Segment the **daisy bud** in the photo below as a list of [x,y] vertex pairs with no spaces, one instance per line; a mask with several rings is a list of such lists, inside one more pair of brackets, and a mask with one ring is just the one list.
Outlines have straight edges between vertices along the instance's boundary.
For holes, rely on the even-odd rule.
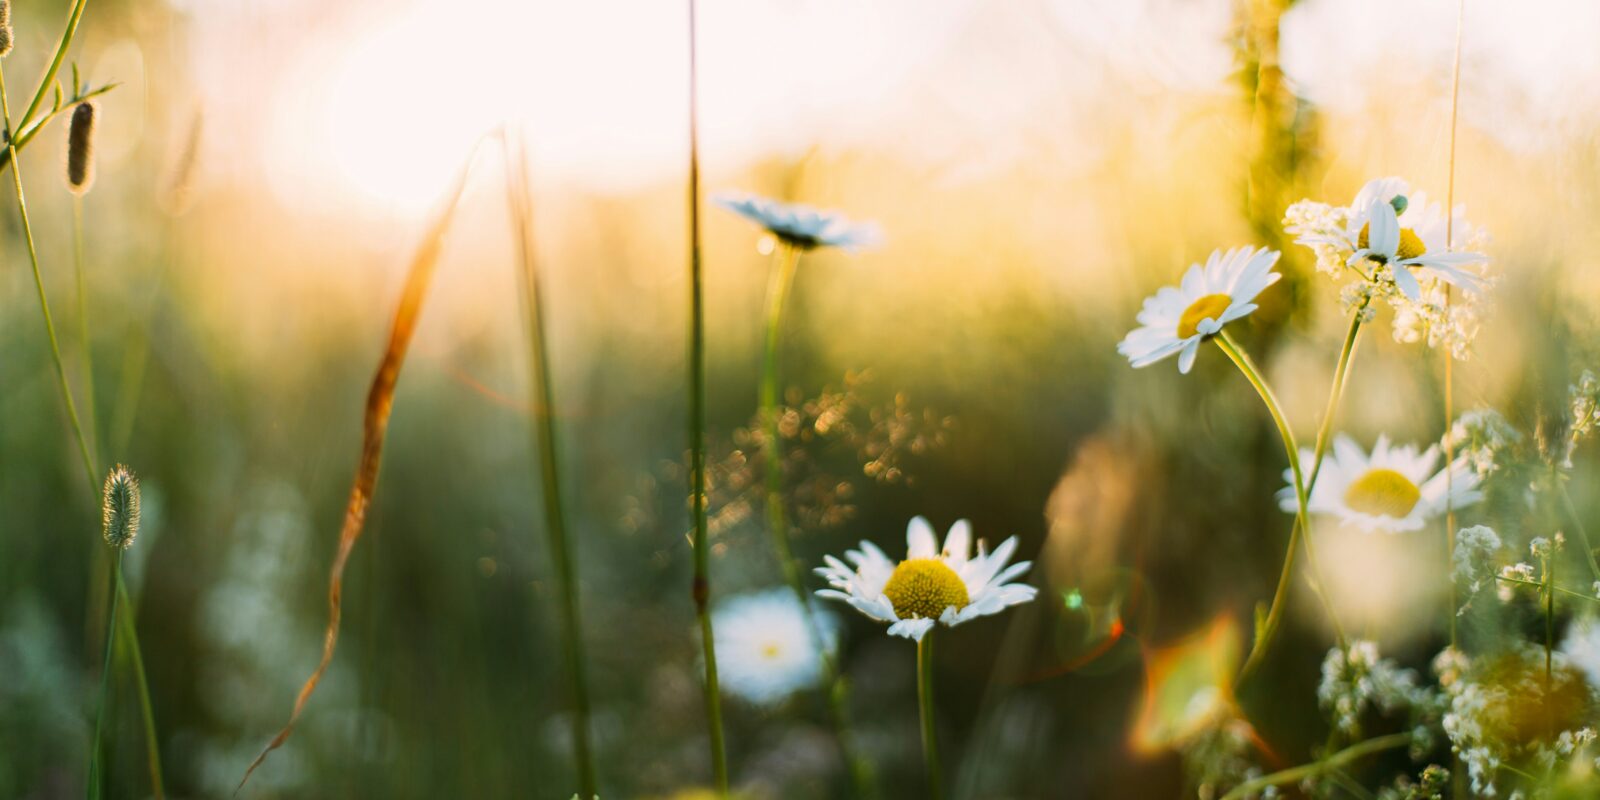
[[97,109],[93,103],[85,102],[79,104],[73,111],[68,132],[67,170],[66,176],[69,190],[76,194],[82,195],[88,191],[94,180],[93,159],[93,138]]
[[10,16],[10,0],[0,0],[0,57],[10,54],[13,44],[13,31]]
[[111,470],[106,479],[103,491],[103,533],[107,543],[116,548],[128,549],[137,535],[140,522],[140,492],[137,477],[126,467],[119,464]]
[[1394,209],[1397,215],[1403,214],[1408,207],[1409,201],[1405,195],[1396,195],[1390,200],[1390,204]]

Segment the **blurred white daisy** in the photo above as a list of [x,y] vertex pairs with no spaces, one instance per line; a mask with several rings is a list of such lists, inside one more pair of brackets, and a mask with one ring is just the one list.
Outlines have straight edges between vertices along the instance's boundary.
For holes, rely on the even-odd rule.
[[[801,607],[792,590],[783,587],[731,598],[719,604],[714,616],[715,650],[722,688],[758,706],[774,704],[796,692],[816,686],[821,678],[821,658]],[[814,608],[816,621],[825,646],[832,652],[837,638],[837,619],[831,614]]]
[[[1479,480],[1463,455],[1445,470],[1433,472],[1440,455],[1437,445],[1420,452],[1415,445],[1392,446],[1385,435],[1378,438],[1369,456],[1348,436],[1339,435],[1325,459],[1309,499],[1309,511],[1334,516],[1366,531],[1403,532],[1421,529],[1429,520],[1452,508],[1460,509],[1483,498],[1477,488]],[[1280,507],[1291,514],[1298,509],[1290,470],[1285,471],[1285,480],[1291,484],[1279,492]],[[1309,474],[1314,464],[1314,451],[1309,448],[1301,448],[1302,469]]]
[[746,193],[720,193],[713,197],[713,202],[760,225],[783,242],[800,250],[808,250],[823,246],[839,247],[852,252],[881,244],[883,236],[876,223],[851,221],[838,212],[820,210],[807,205],[786,203]]
[[842,600],[873,619],[890,623],[889,634],[920,641],[937,621],[951,627],[1033,599],[1037,588],[1025,584],[1007,583],[1028,571],[1031,561],[1005,566],[1017,547],[1016,537],[1007,538],[993,553],[987,553],[984,543],[978,542],[976,556],[971,555],[971,524],[964,519],[953,524],[940,551],[931,523],[919,516],[908,524],[906,560],[895,563],[871,542],[861,541],[861,549],[848,551],[845,556],[854,568],[829,555],[825,566],[815,570],[834,588],[817,591],[818,596]]
[[1600,686],[1600,621],[1590,615],[1573,620],[1560,647],[1561,652],[1566,655],[1572,665],[1582,671],[1587,675],[1591,685]]
[[1180,373],[1189,373],[1202,342],[1222,330],[1223,326],[1256,310],[1255,298],[1282,276],[1271,270],[1280,253],[1263,248],[1239,247],[1228,251],[1214,250],[1204,266],[1192,263],[1177,287],[1164,287],[1146,300],[1136,320],[1142,325],[1128,334],[1118,345],[1118,352],[1130,359],[1132,367],[1141,368],[1178,354]]

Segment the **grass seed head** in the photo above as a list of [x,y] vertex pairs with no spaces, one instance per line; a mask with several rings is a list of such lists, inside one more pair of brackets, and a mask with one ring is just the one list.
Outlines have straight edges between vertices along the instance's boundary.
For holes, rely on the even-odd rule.
[[83,102],[74,109],[68,131],[67,170],[66,176],[69,190],[80,195],[88,191],[94,181],[93,140],[97,109],[93,103]]
[[107,543],[116,548],[126,549],[131,546],[138,532],[140,521],[140,491],[137,477],[125,466],[119,464],[110,471],[106,479],[103,491],[103,532]]
[[0,0],[0,59],[9,54],[13,45],[13,32],[10,14],[10,0]]

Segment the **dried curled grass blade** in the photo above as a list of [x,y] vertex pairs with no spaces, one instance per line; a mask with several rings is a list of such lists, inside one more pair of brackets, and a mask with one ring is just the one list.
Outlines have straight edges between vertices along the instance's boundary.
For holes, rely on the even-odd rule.
[[329,619],[324,635],[323,649],[319,664],[300,689],[289,720],[249,766],[235,791],[235,796],[269,754],[283,744],[292,733],[303,710],[331,662],[336,645],[340,623],[343,573],[353,547],[363,530],[366,513],[377,482],[382,451],[395,389],[442,246],[443,240],[462,195],[472,160],[471,156],[413,257],[392,325],[390,336],[366,400],[360,460],[347,504],[335,558],[330,571],[329,594]]

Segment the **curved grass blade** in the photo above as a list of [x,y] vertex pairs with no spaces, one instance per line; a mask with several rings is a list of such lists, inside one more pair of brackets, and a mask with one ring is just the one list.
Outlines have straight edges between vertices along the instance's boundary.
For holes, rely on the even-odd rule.
[[292,733],[306,705],[331,662],[337,642],[341,613],[344,570],[354,545],[363,531],[366,513],[376,486],[384,441],[398,378],[411,342],[444,239],[462,195],[473,159],[472,154],[412,258],[405,284],[393,320],[389,340],[374,377],[365,404],[362,445],[358,466],[347,504],[329,582],[329,619],[324,635],[323,650],[319,664],[300,689],[289,720],[248,767],[236,790],[235,795],[270,753],[282,745]]

